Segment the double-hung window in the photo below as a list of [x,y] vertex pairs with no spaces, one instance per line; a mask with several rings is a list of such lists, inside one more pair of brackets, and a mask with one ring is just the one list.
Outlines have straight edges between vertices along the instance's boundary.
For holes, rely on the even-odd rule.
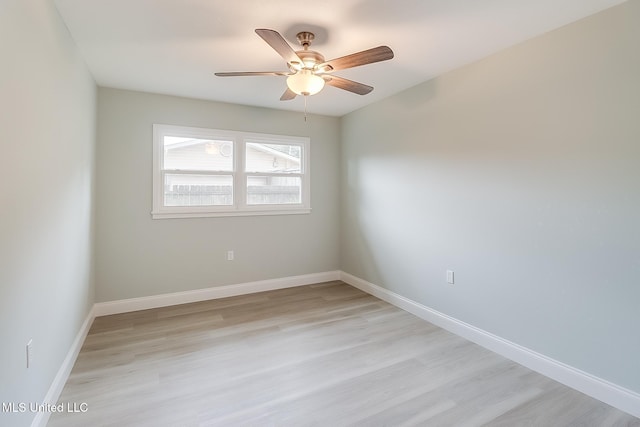
[[153,206],[152,215],[153,219],[168,218],[249,215],[298,214],[310,213],[309,152],[309,138],[155,124],[153,128]]

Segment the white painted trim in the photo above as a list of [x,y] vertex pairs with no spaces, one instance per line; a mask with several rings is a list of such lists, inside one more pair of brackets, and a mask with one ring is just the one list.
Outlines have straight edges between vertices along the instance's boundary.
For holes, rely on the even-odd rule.
[[273,290],[331,281],[340,280],[341,271],[330,271],[289,277],[236,284],[195,290],[128,299],[115,301],[96,303],[94,307],[95,317],[128,312],[188,303]]
[[[94,305],[87,315],[71,346],[48,391],[42,403],[46,405],[55,405],[57,402],[66,383],[80,351],[90,328],[95,317],[95,307]],[[32,422],[30,427],[45,427],[52,412],[46,411],[42,411],[37,413]]]
[[449,331],[460,336],[561,383],[630,414],[640,418],[640,394],[622,387],[536,352],[442,313],[381,287],[345,272],[341,272],[340,277],[342,281]]
[[310,214],[312,210],[309,208],[303,209],[295,209],[283,210],[279,209],[269,210],[236,210],[225,212],[206,212],[198,213],[194,212],[176,213],[166,213],[151,212],[152,219],[169,219],[192,218],[226,217],[237,216],[262,216],[285,215],[299,215]]

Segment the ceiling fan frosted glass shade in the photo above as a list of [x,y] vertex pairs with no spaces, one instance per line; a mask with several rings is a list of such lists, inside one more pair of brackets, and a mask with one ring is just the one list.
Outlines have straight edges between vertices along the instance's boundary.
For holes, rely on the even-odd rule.
[[299,95],[313,95],[321,91],[325,84],[324,79],[314,74],[309,70],[303,69],[287,78],[287,85],[291,91]]

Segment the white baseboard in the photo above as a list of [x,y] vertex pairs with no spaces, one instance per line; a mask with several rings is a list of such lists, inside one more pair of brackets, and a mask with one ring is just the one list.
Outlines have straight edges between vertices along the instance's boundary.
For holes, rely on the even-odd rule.
[[317,273],[251,282],[180,292],[143,297],[107,302],[95,303],[94,311],[95,317],[134,311],[168,306],[202,301],[280,289],[330,281],[340,280],[340,270]]
[[[57,402],[70,374],[90,328],[95,317],[94,310],[95,307],[92,307],[84,321],[73,342],[46,395],[42,403],[46,405],[55,405]],[[32,422],[31,427],[45,427],[52,412],[46,411],[38,411]]]
[[640,394],[634,392],[553,359],[461,321],[350,274],[341,271],[340,277],[342,281],[415,315],[442,328],[482,346],[492,351],[563,384],[630,414],[640,418]]

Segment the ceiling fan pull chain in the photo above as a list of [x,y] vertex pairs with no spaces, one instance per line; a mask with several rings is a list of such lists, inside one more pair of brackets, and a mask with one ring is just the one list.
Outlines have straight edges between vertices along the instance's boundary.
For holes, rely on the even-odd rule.
[[304,117],[305,123],[307,120],[307,95],[304,95]]

